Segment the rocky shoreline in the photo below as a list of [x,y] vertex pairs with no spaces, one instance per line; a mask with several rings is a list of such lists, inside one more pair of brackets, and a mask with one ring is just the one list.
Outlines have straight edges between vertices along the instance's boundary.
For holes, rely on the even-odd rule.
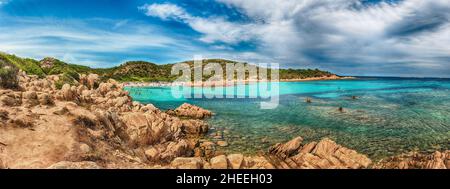
[[21,71],[19,75],[19,89],[0,89],[0,168],[7,169],[33,168],[38,169],[46,168],[53,169],[113,169],[132,168],[155,169],[350,169],[373,168],[423,168],[427,169],[436,168],[441,169],[450,168],[450,151],[438,152],[431,154],[409,154],[385,159],[379,162],[373,162],[367,156],[342,146],[327,138],[314,142],[303,144],[303,140],[300,136],[285,143],[276,144],[262,154],[253,156],[246,156],[242,154],[223,154],[216,149],[219,144],[203,139],[210,127],[204,119],[214,116],[212,112],[190,104],[183,104],[177,109],[164,112],[150,104],[145,105],[132,101],[127,91],[123,90],[124,85],[111,79],[101,83],[98,76],[94,74],[80,76],[80,82],[76,85],[64,84],[60,90],[55,85],[60,76],[55,75],[42,78],[27,75]]

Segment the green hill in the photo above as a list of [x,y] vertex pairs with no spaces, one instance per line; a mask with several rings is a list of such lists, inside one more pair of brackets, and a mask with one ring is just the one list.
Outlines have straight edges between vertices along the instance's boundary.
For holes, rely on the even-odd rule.
[[[3,53],[0,53],[0,60],[6,63],[13,65],[31,75],[37,75],[41,77],[46,75],[63,74],[61,84],[66,83],[75,83],[75,81],[79,80],[79,74],[87,74],[92,73],[99,74],[104,80],[111,78],[124,82],[141,82],[164,81],[173,81],[179,76],[175,75],[171,75],[171,71],[173,64],[166,64],[160,65],[153,63],[141,61],[131,61],[112,68],[91,68],[87,66],[83,66],[74,64],[70,64],[54,58],[45,58],[39,61],[27,58],[21,58],[16,56]],[[279,69],[280,79],[300,79],[314,77],[330,76],[335,75],[329,72],[316,69]],[[218,63],[225,72],[227,63],[237,63],[239,62],[221,59],[208,59],[203,61],[203,65],[210,63]],[[193,75],[194,61],[185,61],[191,68]],[[205,75],[203,79],[207,79],[212,76]],[[255,65],[244,64],[249,66],[253,66]],[[248,72],[246,72],[246,76],[248,77]],[[270,75],[270,69],[268,74]]]

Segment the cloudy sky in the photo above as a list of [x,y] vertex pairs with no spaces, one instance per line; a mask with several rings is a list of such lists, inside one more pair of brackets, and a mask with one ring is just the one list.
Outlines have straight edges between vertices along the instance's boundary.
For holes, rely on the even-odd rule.
[[83,0],[71,1],[49,0],[0,0],[0,51],[38,59],[48,56],[52,56],[69,62],[96,67],[107,67],[119,64],[129,60],[144,60],[159,63],[170,63],[192,59],[196,55],[201,55],[206,58],[222,58],[255,63],[280,63],[282,67],[301,68],[319,68],[346,75],[410,76],[425,77],[450,77],[450,0],[194,0]]

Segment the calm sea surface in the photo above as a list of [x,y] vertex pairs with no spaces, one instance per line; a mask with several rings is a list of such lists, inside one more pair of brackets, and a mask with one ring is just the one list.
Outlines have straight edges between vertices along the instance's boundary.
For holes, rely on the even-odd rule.
[[[450,79],[416,79],[394,78],[361,78],[353,80],[319,81],[299,82],[285,82],[279,83],[279,106],[275,109],[260,109],[260,102],[269,99],[243,97],[245,98],[202,98],[198,99],[182,98],[174,98],[170,87],[126,87],[134,100],[143,103],[151,103],[162,109],[174,109],[183,103],[187,102],[213,111],[217,115],[208,120],[212,128],[208,137],[214,141],[216,135],[222,136],[231,145],[218,149],[227,152],[240,152],[251,154],[266,150],[268,146],[291,139],[297,136],[301,136],[307,141],[318,140],[324,137],[328,137],[343,145],[354,149],[375,159],[381,158],[415,150],[422,151],[450,150]],[[185,93],[201,95],[222,94],[228,91],[239,91],[238,86],[203,90],[196,88],[184,88]],[[243,88],[248,95],[251,90],[255,90],[254,85],[248,85]],[[313,103],[306,103],[305,98],[311,98]],[[344,112],[338,111],[339,107],[343,108]]]

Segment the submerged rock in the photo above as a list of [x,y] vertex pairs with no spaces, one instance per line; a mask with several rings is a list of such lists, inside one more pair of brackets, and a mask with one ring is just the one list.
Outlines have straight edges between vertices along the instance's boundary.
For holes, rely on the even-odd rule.
[[450,169],[450,150],[441,152],[437,151],[431,154],[411,153],[397,156],[388,158],[383,160],[375,165],[373,168],[386,169]]

